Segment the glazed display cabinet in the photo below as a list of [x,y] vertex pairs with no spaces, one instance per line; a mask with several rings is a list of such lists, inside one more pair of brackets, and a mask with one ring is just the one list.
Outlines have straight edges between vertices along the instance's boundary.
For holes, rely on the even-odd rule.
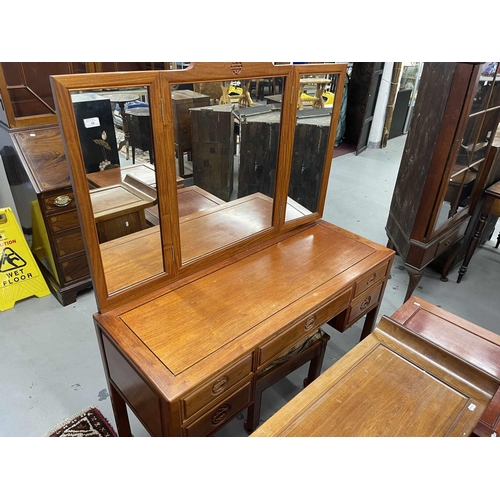
[[444,265],[443,280],[451,262],[455,259],[461,247],[471,216],[484,189],[488,178],[490,164],[487,160],[500,116],[500,86],[497,63],[451,63],[425,63],[423,71],[413,118],[404,149],[386,225],[389,247],[395,249],[404,261],[410,278],[405,300],[409,298],[422,277],[425,267],[448,251],[448,263]]

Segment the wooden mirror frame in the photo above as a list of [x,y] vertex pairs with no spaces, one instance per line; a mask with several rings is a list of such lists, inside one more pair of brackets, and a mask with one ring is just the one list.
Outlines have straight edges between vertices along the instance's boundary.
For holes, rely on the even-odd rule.
[[[186,278],[207,267],[221,262],[239,253],[278,237],[300,226],[311,224],[322,216],[325,200],[346,71],[346,64],[275,65],[271,63],[245,63],[192,63],[187,69],[140,72],[104,73],[51,76],[51,83],[77,207],[92,277],[98,310],[102,313],[154,292],[175,281]],[[273,211],[272,227],[181,265],[181,252],[176,179],[174,135],[170,85],[231,80],[249,80],[273,77],[286,77],[286,83],[283,94],[277,158],[277,169]],[[155,165],[164,165],[166,168],[156,168],[156,177],[163,262],[164,272],[115,292],[108,292],[81,147],[71,97],[71,92],[107,88],[140,87],[149,87],[149,94],[152,137],[155,153]],[[317,212],[284,224],[292,158],[299,83],[301,75],[334,74],[339,76],[333,110]]]

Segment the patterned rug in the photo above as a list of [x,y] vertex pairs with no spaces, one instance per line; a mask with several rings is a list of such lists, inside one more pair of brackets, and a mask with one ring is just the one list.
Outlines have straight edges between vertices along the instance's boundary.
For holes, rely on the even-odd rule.
[[45,434],[44,437],[117,437],[116,433],[111,425],[96,407],[90,407],[65,420],[59,424],[53,429]]

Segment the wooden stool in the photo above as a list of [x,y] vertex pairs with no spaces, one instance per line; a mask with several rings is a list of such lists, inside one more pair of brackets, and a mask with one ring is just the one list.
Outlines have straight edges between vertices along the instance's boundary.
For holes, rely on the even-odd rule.
[[244,423],[245,429],[250,432],[259,426],[262,395],[262,392],[293,372],[301,366],[310,361],[308,375],[303,382],[304,388],[308,385],[320,375],[326,349],[330,336],[319,328],[314,334],[293,347],[260,373],[256,374],[257,380],[255,385],[254,404],[248,407],[247,419]]

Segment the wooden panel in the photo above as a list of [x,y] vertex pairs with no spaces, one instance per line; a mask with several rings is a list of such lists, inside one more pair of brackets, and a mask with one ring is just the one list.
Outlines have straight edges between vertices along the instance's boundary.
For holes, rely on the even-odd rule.
[[185,435],[190,437],[199,436],[205,436],[213,434],[222,426],[248,406],[251,400],[251,385],[249,382],[236,392],[221,404],[210,410],[203,416],[186,427],[184,431]]
[[190,90],[178,90],[171,93],[172,99],[172,103],[174,110],[174,132],[175,142],[183,147],[191,148],[191,119],[189,111],[190,108],[206,106],[210,105],[210,97]]
[[376,330],[261,426],[252,436],[465,436],[470,435],[488,402],[493,396],[498,385],[493,383],[489,376],[412,333],[400,325],[383,317]]
[[309,334],[317,328],[347,308],[351,294],[350,288],[331,302],[317,311],[313,312],[304,319],[285,332],[279,335],[259,348],[259,353],[258,362],[259,368],[291,346],[293,345],[303,337]]
[[142,422],[154,436],[162,436],[160,412],[160,400],[159,398],[107,338],[103,335],[102,340],[110,377],[112,381],[129,403],[138,417]]
[[235,148],[234,137],[234,122],[230,104],[217,106],[203,107],[191,109],[193,178],[194,184],[228,202],[233,191],[234,159]]
[[252,365],[253,355],[251,354],[246,356],[233,365],[228,369],[221,372],[216,377],[205,384],[198,390],[183,399],[183,409],[185,419],[189,418],[202,408],[207,405],[233,387],[251,373],[252,369]]
[[[121,316],[122,321],[155,353],[175,375],[181,372],[257,325],[262,321],[280,311],[373,253],[373,248],[320,226],[316,226],[302,233],[198,280],[191,286],[186,286],[158,298]],[[158,319],[158,310],[173,311],[168,330]],[[210,311],[211,322],[207,324],[206,311]],[[262,300],[272,294],[272,300]],[[243,302],[246,309],[240,309]]]
[[33,127],[28,130],[15,132],[11,134],[14,142],[20,153],[20,157],[35,180],[41,191],[45,191],[65,187],[70,187],[70,182],[68,166],[66,160],[60,130],[57,124],[46,127]]

